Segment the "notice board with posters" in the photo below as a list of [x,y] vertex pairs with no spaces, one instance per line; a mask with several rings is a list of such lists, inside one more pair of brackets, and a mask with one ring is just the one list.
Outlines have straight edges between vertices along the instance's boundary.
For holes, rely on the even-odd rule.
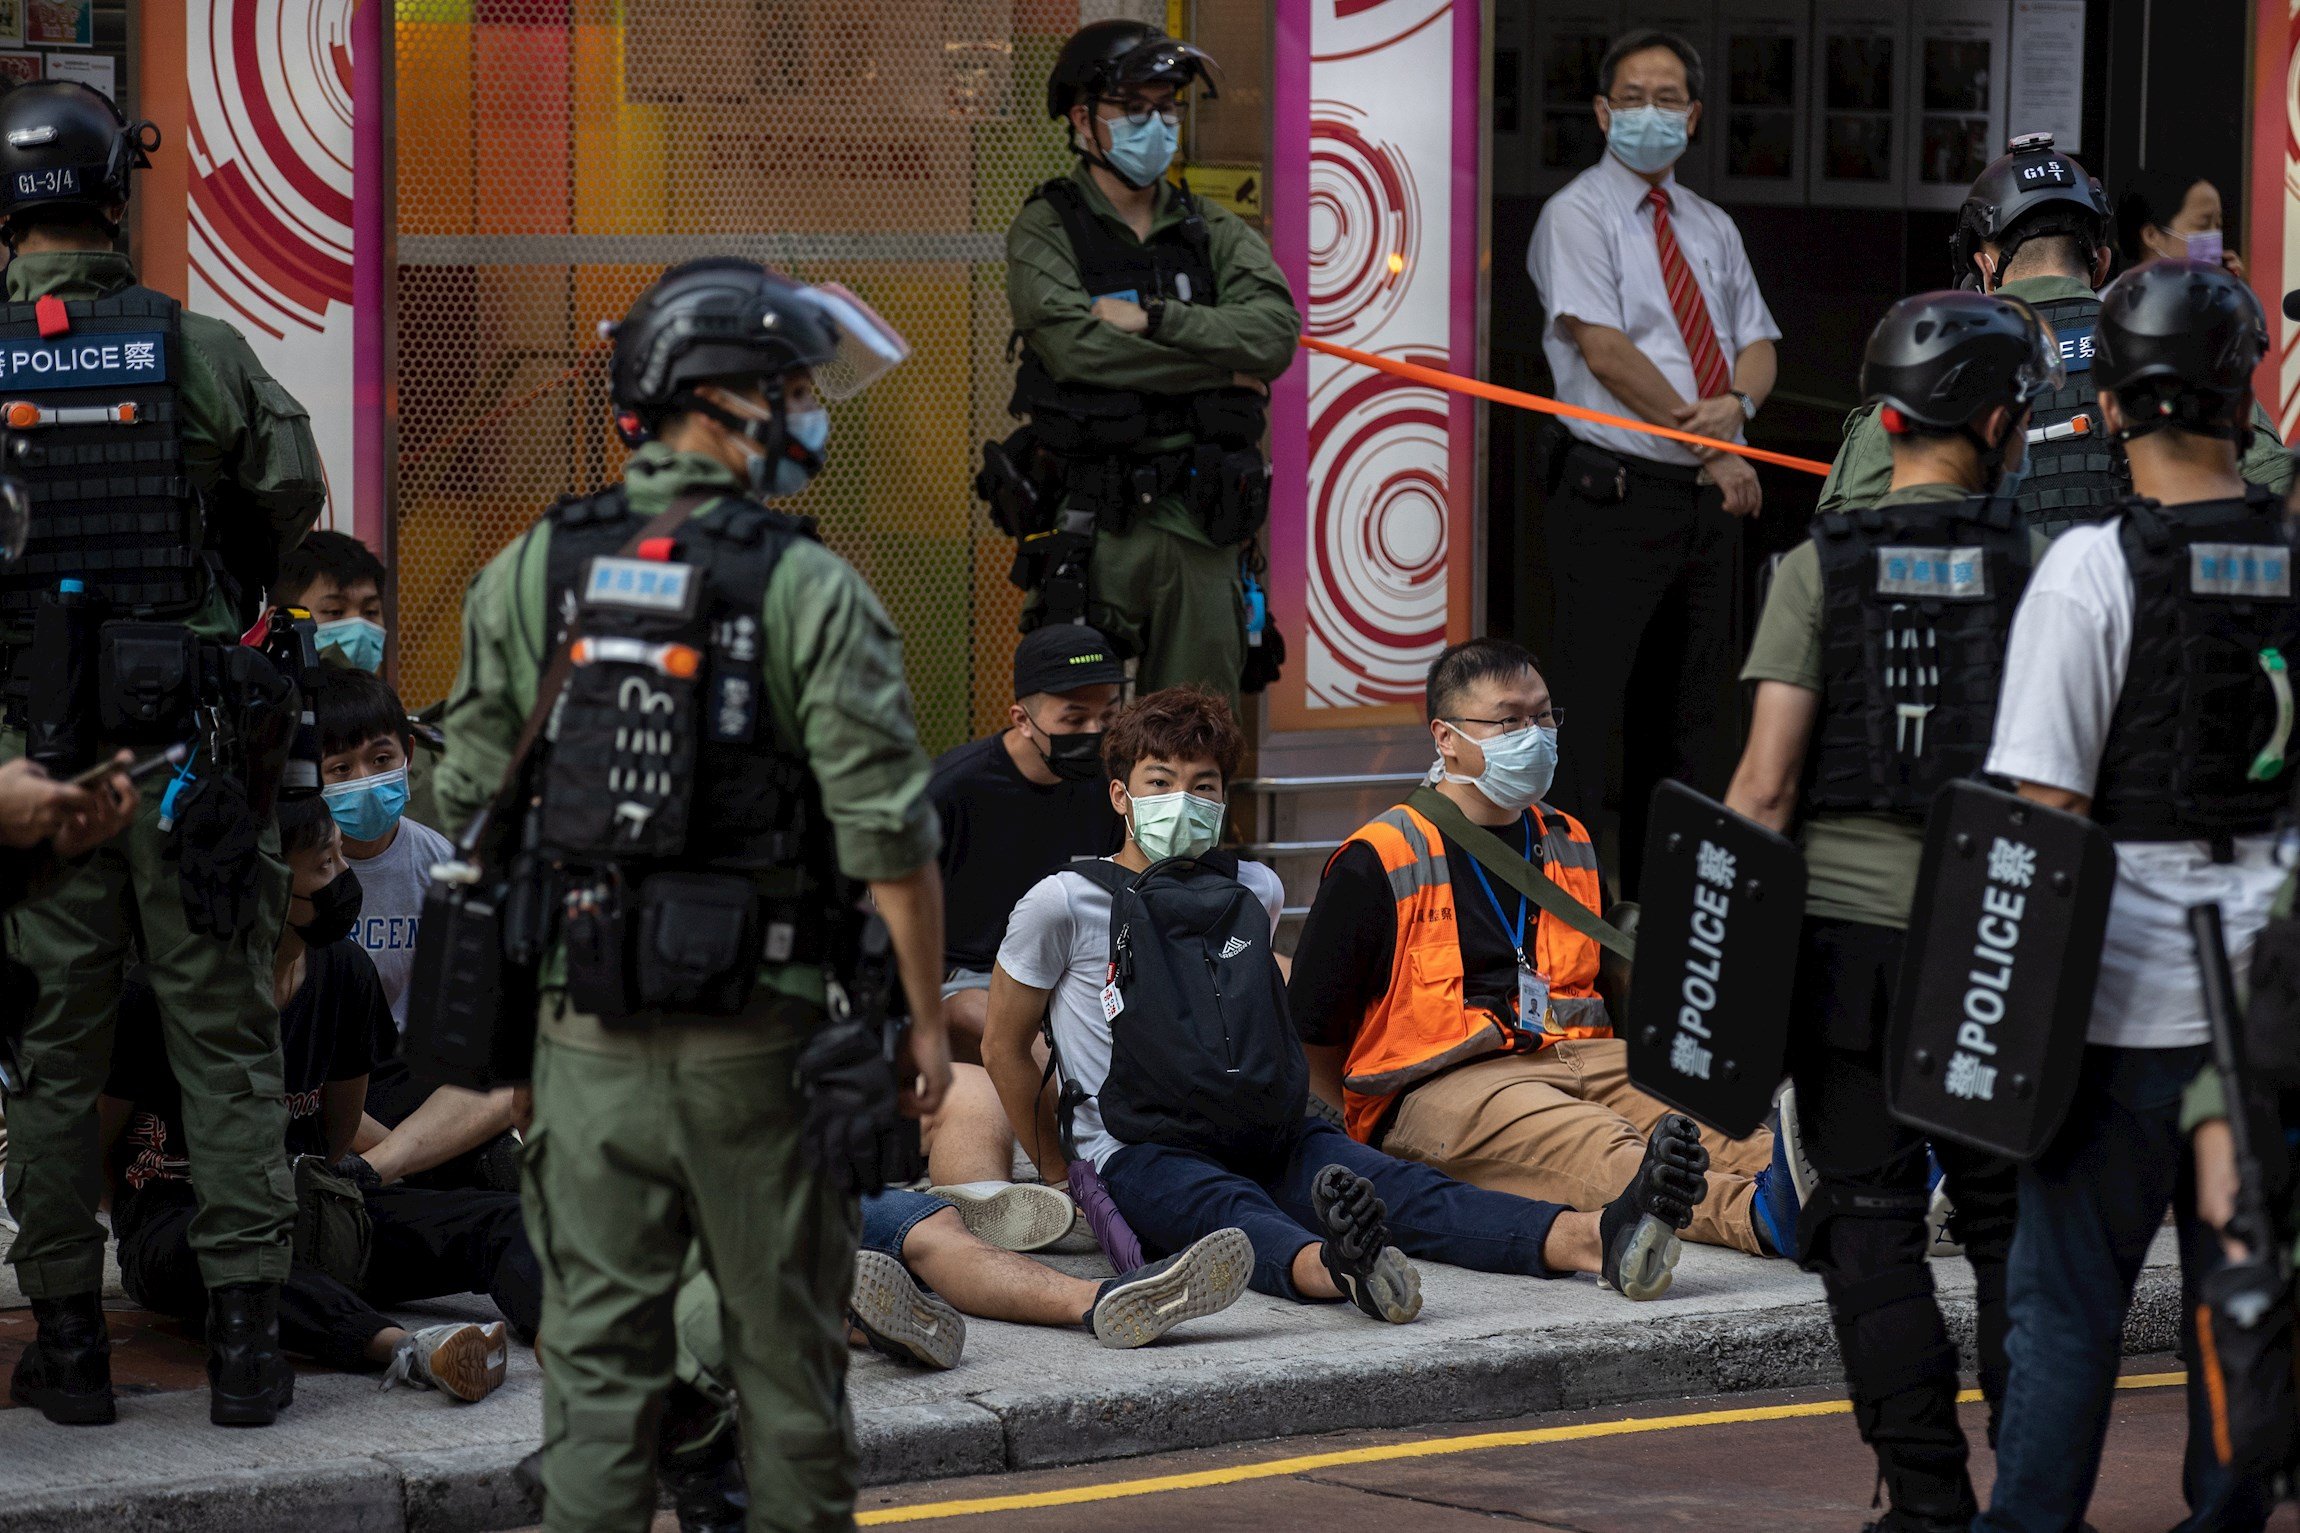
[[1903,137],[1907,157],[1906,206],[1951,209],[1960,207],[1974,178],[2004,151],[2007,80],[2006,10],[2002,0],[1916,0],[1909,57],[1913,130]]
[[[1315,338],[1460,374],[1480,374],[1484,41],[1480,6],[1443,0],[1394,0],[1372,8],[1345,0],[1278,0],[1270,198],[1272,245]],[[1265,714],[1274,733],[1417,723],[1427,668],[1443,647],[1480,631],[1474,561],[1478,421],[1470,399],[1330,356],[1307,354],[1277,382],[1272,407],[1271,594],[1290,657]]]

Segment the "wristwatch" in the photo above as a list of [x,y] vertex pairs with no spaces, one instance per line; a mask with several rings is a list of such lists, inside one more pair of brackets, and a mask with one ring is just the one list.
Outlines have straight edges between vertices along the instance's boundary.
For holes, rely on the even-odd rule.
[[1757,404],[1749,394],[1737,389],[1727,391],[1738,401],[1746,420],[1753,420],[1758,410]]
[[1167,302],[1163,296],[1153,295],[1142,306],[1146,316],[1146,322],[1143,334],[1146,338],[1154,338],[1161,325]]

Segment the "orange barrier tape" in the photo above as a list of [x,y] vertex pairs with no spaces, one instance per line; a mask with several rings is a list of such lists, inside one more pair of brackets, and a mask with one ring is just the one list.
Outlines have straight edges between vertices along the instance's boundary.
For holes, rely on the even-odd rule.
[[1423,384],[1537,412],[1630,430],[1712,449],[1824,477],[1832,470],[1828,463],[1703,436],[1638,420],[1566,404],[1560,401],[1346,347],[1305,335],[1299,340],[1302,347],[1376,369]]

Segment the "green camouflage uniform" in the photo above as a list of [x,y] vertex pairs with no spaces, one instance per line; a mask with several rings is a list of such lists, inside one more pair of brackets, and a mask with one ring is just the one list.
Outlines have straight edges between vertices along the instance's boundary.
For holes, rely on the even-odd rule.
[[[846,1401],[843,1317],[859,1226],[855,1200],[826,1190],[799,1162],[800,1097],[792,1079],[796,1052],[820,1019],[826,985],[819,965],[766,965],[750,1013],[741,1020],[664,1018],[649,1028],[613,1031],[545,1000],[534,1070],[534,1118],[523,1171],[528,1228],[545,1272],[545,1526],[553,1533],[642,1529],[654,1507],[654,1410],[675,1376],[677,1298],[691,1246],[716,1281],[726,1342],[723,1372],[741,1398],[753,1529],[829,1529],[850,1526],[856,1469]],[[898,637],[876,596],[850,565],[818,544],[800,541],[783,556],[763,599],[763,659],[769,703],[782,737],[801,746],[818,780],[841,871],[855,880],[898,880],[934,860],[939,830],[925,791],[931,764],[918,742]],[[504,549],[476,578],[466,598],[462,668],[443,715],[448,747],[434,777],[443,830],[455,836],[497,789],[545,669],[547,522]],[[625,480],[632,509],[651,518],[690,490],[742,491],[737,477],[714,461],[649,444],[634,456]]]
[[[60,1297],[99,1289],[105,1236],[96,1216],[102,1181],[95,1101],[108,1072],[122,972],[139,957],[160,1000],[170,1063],[181,1085],[192,1176],[201,1204],[190,1234],[207,1285],[283,1280],[289,1268],[293,1194],[283,1157],[286,1107],[271,967],[290,885],[274,828],[264,828],[258,872],[258,916],[249,931],[229,940],[191,933],[185,923],[176,868],[156,823],[165,774],[145,783],[141,813],[127,832],[76,865],[41,899],[14,914],[13,952],[40,975],[42,994],[23,1036],[26,1090],[9,1103],[8,1207],[22,1226],[9,1256],[28,1297]],[[176,384],[186,467],[211,522],[255,522],[269,529],[276,552],[291,550],[323,509],[326,486],[305,410],[260,365],[240,334],[222,321],[186,311],[181,318],[182,370]],[[6,270],[10,300],[102,298],[134,283],[128,259],[110,252],[19,255]],[[231,640],[238,628],[225,596],[213,590],[188,623],[206,639]],[[23,753],[23,735],[0,733],[0,760]]]
[[[1026,204],[1007,232],[1007,287],[1013,327],[1055,380],[1162,394],[1193,394],[1229,387],[1238,372],[1268,382],[1288,368],[1296,348],[1301,322],[1286,282],[1262,237],[1225,209],[1200,200],[1218,285],[1214,303],[1168,303],[1156,339],[1127,334],[1095,317],[1060,216],[1043,197]],[[1205,684],[1237,706],[1247,640],[1237,547],[1216,547],[1183,501],[1167,496],[1139,515],[1125,533],[1098,532],[1089,567],[1087,621],[1137,661],[1138,694],[1185,682]],[[1138,240],[1081,164],[1072,175],[1089,209],[1129,243]],[[1152,226],[1153,236],[1184,218],[1171,187],[1161,181]],[[1188,436],[1143,441],[1137,450],[1150,455],[1190,445]]]
[[[1847,415],[1842,443],[1823,486],[1817,508],[1821,511],[1874,505],[1889,489],[1892,469],[1890,438],[1875,419],[1876,406],[1865,406]],[[2273,423],[2256,401],[2253,408],[2254,439],[2238,466],[2245,479],[2282,495],[2288,491],[2294,479],[2293,458],[2283,447]],[[2079,278],[2059,276],[2013,279],[1997,290],[2001,296],[2036,303],[2092,296],[2093,290]]]

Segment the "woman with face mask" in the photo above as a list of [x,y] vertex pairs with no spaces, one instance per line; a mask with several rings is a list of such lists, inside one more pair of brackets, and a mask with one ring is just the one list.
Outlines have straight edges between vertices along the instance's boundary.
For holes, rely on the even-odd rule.
[[2156,259],[2198,260],[2220,264],[2241,280],[2246,275],[2243,259],[2226,245],[2224,201],[2215,184],[2176,167],[2143,169],[2127,180],[2117,201],[2117,231],[2121,256],[2127,267]]

